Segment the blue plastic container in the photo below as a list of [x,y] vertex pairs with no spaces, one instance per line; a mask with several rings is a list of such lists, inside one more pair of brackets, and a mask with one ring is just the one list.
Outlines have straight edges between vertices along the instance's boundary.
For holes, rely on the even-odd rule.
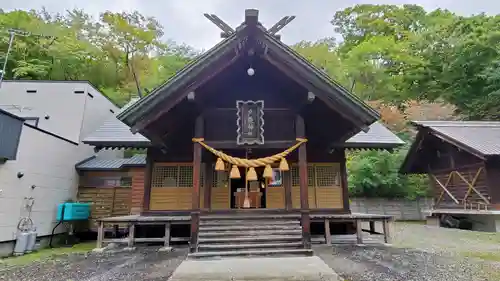
[[[56,218],[58,222],[59,221],[63,220],[64,221],[69,221],[88,220],[88,219],[90,215],[90,204],[88,203],[62,203],[58,205],[57,216]],[[64,217],[62,217],[63,211],[63,207],[64,209]]]

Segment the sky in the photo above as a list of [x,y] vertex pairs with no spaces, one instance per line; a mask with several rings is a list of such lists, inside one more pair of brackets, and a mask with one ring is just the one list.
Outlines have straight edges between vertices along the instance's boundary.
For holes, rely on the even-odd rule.
[[494,0],[415,0],[411,1],[401,0],[371,1],[349,0],[227,0],[87,0],[0,0],[0,8],[4,10],[21,9],[25,10],[45,8],[50,12],[57,13],[76,8],[81,9],[96,17],[102,12],[109,10],[114,12],[131,11],[136,10],[147,16],[154,16],[164,26],[165,36],[179,43],[184,43],[199,49],[208,49],[220,41],[220,29],[203,16],[204,13],[215,14],[234,28],[244,20],[244,10],[250,8],[259,10],[259,20],[268,28],[285,16],[295,15],[296,19],[283,29],[280,33],[284,42],[288,44],[292,44],[302,40],[314,41],[322,38],[335,36],[333,26],[329,23],[336,11],[358,4],[419,4],[429,11],[438,8],[447,9],[453,12],[463,15],[477,14],[483,12],[490,14],[500,14],[500,1]]

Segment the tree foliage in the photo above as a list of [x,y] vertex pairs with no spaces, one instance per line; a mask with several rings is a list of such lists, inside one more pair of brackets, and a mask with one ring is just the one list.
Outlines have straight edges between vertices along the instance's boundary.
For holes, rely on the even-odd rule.
[[351,152],[347,160],[348,177],[349,191],[352,196],[359,197],[374,197],[414,199],[420,197],[428,196],[428,189],[429,185],[426,177],[422,175],[405,175],[398,173],[407,151],[406,147],[395,152],[367,150]]
[[123,104],[140,91],[144,93],[144,88],[151,89],[172,75],[189,61],[196,53],[192,48],[161,40],[163,33],[163,28],[154,18],[146,17],[137,12],[129,13],[114,13],[109,11],[102,13],[98,19],[94,19],[82,10],[75,10],[53,15],[44,10],[38,11],[18,11],[0,12],[0,31],[5,33],[0,36],[0,61],[4,61],[9,39],[7,31],[12,28],[32,33],[27,36],[16,36],[7,66],[5,79],[88,80],[117,103]]

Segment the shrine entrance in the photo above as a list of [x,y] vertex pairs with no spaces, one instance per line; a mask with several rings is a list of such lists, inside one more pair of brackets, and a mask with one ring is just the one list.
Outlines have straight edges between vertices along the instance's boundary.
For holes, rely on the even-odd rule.
[[262,177],[263,169],[256,169],[257,176],[257,180],[253,181],[248,181],[246,178],[247,172],[245,168],[239,168],[241,178],[230,179],[231,193],[231,209],[257,209],[266,208],[265,200],[266,198],[266,179]]

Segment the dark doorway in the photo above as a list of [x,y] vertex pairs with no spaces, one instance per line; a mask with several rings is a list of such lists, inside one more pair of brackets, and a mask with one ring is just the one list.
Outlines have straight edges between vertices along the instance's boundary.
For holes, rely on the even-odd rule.
[[[257,168],[256,170],[258,177],[258,181],[253,181],[248,183],[249,193],[249,197],[252,202],[250,208],[266,208],[266,187],[265,179],[262,176],[263,172],[263,168]],[[243,208],[242,198],[244,198],[245,186],[246,168],[239,168],[240,173],[241,177],[237,179],[230,179],[231,183],[231,208],[236,208],[238,209]],[[259,200],[258,204],[257,204],[251,200]]]
[[237,198],[236,194],[239,192],[243,192],[245,187],[245,176],[246,178],[245,169],[243,168],[239,168],[240,176],[240,178],[236,179],[229,179],[230,181],[230,207],[233,208],[237,208],[237,201],[236,203]]

